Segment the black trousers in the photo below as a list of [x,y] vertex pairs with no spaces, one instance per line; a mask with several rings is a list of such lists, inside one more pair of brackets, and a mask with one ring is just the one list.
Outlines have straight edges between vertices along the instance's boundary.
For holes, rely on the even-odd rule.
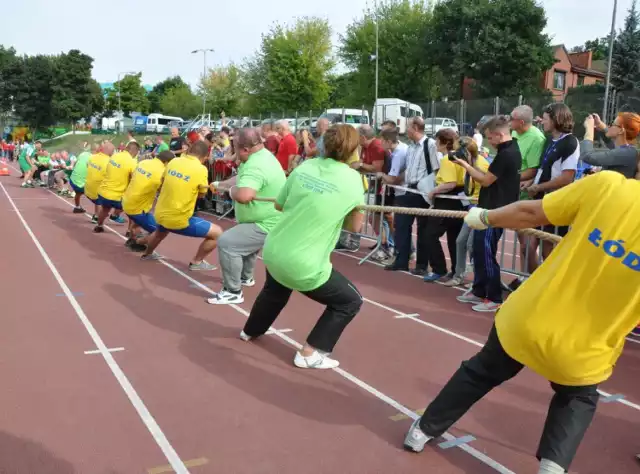
[[[315,301],[326,306],[325,310],[307,338],[307,343],[314,348],[328,353],[332,352],[343,331],[359,311],[363,302],[360,293],[350,281],[334,269],[328,281],[316,289],[302,294]],[[287,304],[293,290],[278,283],[267,271],[265,284],[254,304],[249,317],[244,327],[244,332],[251,337],[257,337],[265,334]]]
[[496,259],[498,245],[504,229],[498,228],[489,228],[485,230],[474,230],[473,235],[473,252],[474,280],[472,289],[472,293],[479,298],[487,299],[495,303],[502,303],[501,269]]
[[[446,261],[441,242],[440,237],[446,233],[448,249],[451,261],[451,269],[455,272],[457,257],[457,253],[456,240],[463,224],[463,220],[441,217],[430,217],[427,229],[427,242],[429,259],[434,273],[443,276],[447,274],[447,270]],[[464,207],[460,201],[443,198],[435,200],[434,209],[460,211],[464,210]]]
[[[427,229],[428,217],[418,217],[409,215],[395,214],[394,221],[394,227],[395,229],[394,238],[397,254],[394,266],[401,268],[408,268],[409,260],[411,254],[412,230],[413,223],[417,218],[417,258],[416,267],[426,269],[429,264],[429,258],[427,240]],[[428,204],[421,195],[413,193],[407,193],[404,195],[395,197],[395,205],[400,207],[417,208],[429,208]]]
[[[494,326],[484,347],[474,357],[464,362],[426,410],[420,421],[420,429],[429,436],[439,437],[464,415],[473,405],[493,389],[518,374],[524,366],[510,357],[504,350],[499,340]],[[597,390],[597,385],[587,386],[564,386],[551,383],[554,394],[552,398],[536,456],[540,459],[547,459],[556,463],[567,471],[586,432],[594,416],[599,396]]]

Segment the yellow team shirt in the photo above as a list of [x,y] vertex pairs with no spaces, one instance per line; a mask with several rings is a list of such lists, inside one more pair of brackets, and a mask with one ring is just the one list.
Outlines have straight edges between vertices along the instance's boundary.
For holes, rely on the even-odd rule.
[[598,384],[608,379],[624,345],[625,338],[640,321],[640,219],[640,181],[629,179],[615,172],[605,171],[579,180],[544,197],[542,203],[545,215],[553,226],[572,226],[569,232],[546,260],[518,290],[510,295],[497,314],[495,320],[498,337],[506,352],[513,358],[554,383],[569,386],[582,386]]
[[[350,166],[354,163],[360,161],[360,157],[357,148],[352,155],[345,163]],[[368,183],[367,179],[364,175],[363,178],[363,187],[365,192],[369,191],[368,190]]]
[[115,154],[110,158],[104,178],[98,190],[99,195],[109,200],[117,201],[121,200],[131,178],[131,175],[137,165],[137,161],[126,151]]
[[84,190],[84,194],[91,200],[96,200],[98,197],[98,190],[102,181],[104,178],[109,160],[109,156],[101,152],[91,156],[88,161],[87,166],[87,173]]
[[208,186],[208,170],[195,156],[185,155],[169,161],[164,174],[164,180],[154,213],[157,223],[167,229],[178,230],[186,228],[193,213],[198,196],[207,192]]
[[440,167],[436,176],[436,185],[442,185],[440,184],[455,182],[457,187],[464,186],[464,181],[465,169],[449,160],[448,156],[444,156],[440,162]]
[[156,158],[141,161],[132,175],[130,183],[122,198],[122,204],[124,212],[130,215],[136,215],[149,212],[153,205],[158,189],[160,188],[165,170],[165,166],[163,162]]
[[[469,184],[471,192],[472,204],[477,204],[479,197],[480,191],[482,186],[478,183],[471,179]],[[473,167],[485,173],[487,173],[489,168],[489,162],[483,156],[479,155],[476,160]]]

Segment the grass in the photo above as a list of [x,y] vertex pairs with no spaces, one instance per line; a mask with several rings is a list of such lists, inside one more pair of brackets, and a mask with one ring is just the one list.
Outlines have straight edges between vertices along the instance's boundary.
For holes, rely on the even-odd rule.
[[[127,133],[119,134],[101,135],[79,134],[66,136],[61,138],[51,140],[43,143],[43,148],[50,152],[68,151],[76,154],[82,152],[82,146],[85,141],[91,144],[108,139],[117,147],[123,142],[126,144],[127,140]],[[145,135],[134,135],[134,138],[143,146]],[[169,135],[163,137],[168,143]],[[150,135],[153,138],[157,135]]]

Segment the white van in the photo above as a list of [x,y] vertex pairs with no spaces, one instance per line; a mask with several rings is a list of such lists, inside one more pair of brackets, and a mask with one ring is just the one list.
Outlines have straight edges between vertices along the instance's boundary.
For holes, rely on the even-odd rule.
[[[333,109],[328,109],[318,118],[325,118],[329,120],[330,124],[349,124],[356,128],[360,128],[361,125],[367,125],[370,123],[369,110],[344,108],[331,108]],[[313,129],[314,124],[313,120],[311,123]]]
[[391,120],[396,123],[400,134],[406,134],[406,130],[408,122],[412,117],[423,117],[423,109],[419,106],[400,99],[390,98],[379,98],[375,103],[373,111],[373,123],[376,130],[380,130],[383,122]]
[[180,117],[167,116],[160,114],[153,113],[149,115],[147,121],[147,133],[164,133],[168,132],[171,122],[181,122],[184,120]]

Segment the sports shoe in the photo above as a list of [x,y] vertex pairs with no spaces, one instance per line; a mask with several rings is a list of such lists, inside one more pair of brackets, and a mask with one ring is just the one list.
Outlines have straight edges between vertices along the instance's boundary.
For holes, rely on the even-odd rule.
[[192,271],[213,271],[217,269],[217,267],[203,260],[203,261],[200,262],[195,264],[190,262],[189,266],[189,270]]
[[427,274],[426,274],[423,279],[424,282],[426,282],[430,283],[438,281],[444,277],[443,275],[437,274],[432,272]]
[[97,224],[98,223],[98,219],[97,215],[93,215],[91,219],[91,223],[93,224]]
[[144,261],[155,261],[160,260],[164,258],[163,256],[155,252],[151,253],[153,254],[146,255],[146,254],[141,256],[141,260]]
[[86,212],[84,208],[80,207],[74,207],[73,212],[75,214],[84,214]]
[[476,296],[472,293],[472,289],[467,291],[463,295],[456,298],[458,302],[477,305],[484,303],[484,300],[481,298]]
[[98,225],[94,228],[93,232],[96,233],[103,233],[104,231],[104,230],[103,226]]
[[477,312],[483,312],[488,313],[492,312],[495,313],[500,308],[501,304],[490,301],[485,301],[472,307],[472,311],[473,310]]
[[130,250],[137,253],[143,252],[147,250],[147,246],[143,244],[141,244],[137,243],[134,239],[134,242],[129,245]]
[[253,338],[245,333],[246,332],[242,331],[241,332],[239,336],[240,339],[246,342],[250,342]]
[[423,452],[425,446],[432,438],[423,433],[419,426],[420,418],[413,422],[410,429],[405,437],[404,444],[404,449],[417,453]]
[[250,279],[245,279],[241,280],[241,285],[245,287],[254,287],[256,283],[254,278],[248,278]]
[[108,218],[113,222],[119,224],[125,224],[126,222],[126,221],[122,216],[118,216],[112,215]]
[[464,283],[464,279],[461,277],[455,277],[455,276],[443,284],[443,286],[452,287],[460,286]]
[[244,302],[244,298],[242,292],[238,293],[233,293],[224,289],[223,289],[213,297],[206,300],[208,303],[214,305],[240,304]]
[[297,350],[294,360],[294,364],[296,367],[308,369],[331,369],[335,368],[339,366],[339,362],[336,360],[330,358],[326,355],[321,355],[318,351],[314,351],[312,355],[305,357],[299,352]]

